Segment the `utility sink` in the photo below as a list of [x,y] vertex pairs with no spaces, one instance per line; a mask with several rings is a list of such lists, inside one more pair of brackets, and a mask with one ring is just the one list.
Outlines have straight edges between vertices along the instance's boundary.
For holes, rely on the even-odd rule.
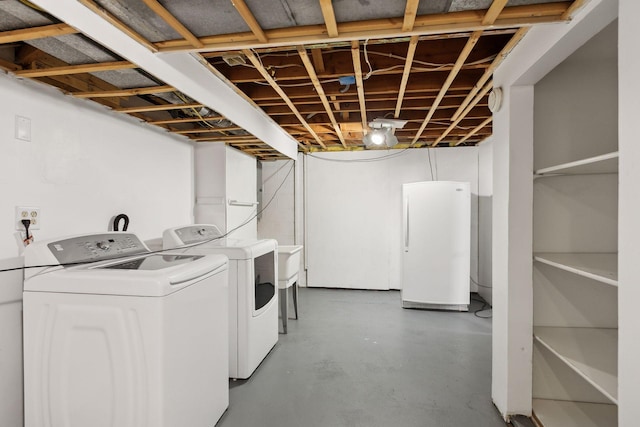
[[300,258],[303,247],[302,245],[278,245],[278,280],[280,289],[289,287],[293,282],[297,281],[297,277],[299,272]]

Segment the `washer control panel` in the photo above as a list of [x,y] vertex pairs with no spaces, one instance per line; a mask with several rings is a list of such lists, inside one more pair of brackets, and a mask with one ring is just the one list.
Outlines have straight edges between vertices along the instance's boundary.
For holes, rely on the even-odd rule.
[[62,264],[104,260],[120,256],[143,254],[149,252],[145,245],[139,240],[135,234],[123,233],[106,233],[78,237],[52,242],[47,245],[49,249],[61,265]]
[[191,244],[213,239],[222,236],[220,230],[215,225],[194,225],[181,228],[174,230],[177,236],[183,244]]

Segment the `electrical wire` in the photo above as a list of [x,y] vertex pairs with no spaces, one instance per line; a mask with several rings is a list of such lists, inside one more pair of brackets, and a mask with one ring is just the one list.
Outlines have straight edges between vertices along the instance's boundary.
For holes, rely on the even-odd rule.
[[374,71],[372,67],[370,62],[367,48],[369,40],[370,39],[366,39],[364,43],[363,48],[365,60],[369,68],[369,72],[363,77],[363,80],[367,80],[373,73]]
[[[183,249],[192,248],[225,238],[235,231],[247,225],[256,218],[269,207],[282,188],[291,173],[294,169],[295,164],[292,159],[291,167],[275,191],[273,195],[266,204],[253,215],[238,226],[221,235],[192,244],[178,246],[173,248],[156,250],[132,255],[131,254],[118,256],[108,259],[110,262],[115,260],[126,259],[139,255],[142,256],[147,256],[155,254],[160,254],[169,252],[172,254]],[[0,269],[0,273],[37,268],[45,268],[66,267],[93,264],[95,260],[84,261],[44,265],[24,266],[4,269]]]
[[399,156],[411,148],[408,147],[397,152],[378,157],[373,158],[357,159],[333,159],[316,156],[312,154],[308,154],[308,156],[312,157],[319,160],[331,162],[342,163],[363,163],[380,161]]
[[481,308],[473,311],[474,316],[479,317],[477,318],[487,319],[492,317],[492,314],[487,316],[485,315],[481,315],[477,314],[480,313],[484,311],[491,311],[492,307],[483,299],[476,299],[472,297],[471,300],[474,301],[479,302],[483,304]]
[[477,282],[470,276],[470,280],[475,284],[480,287],[491,289],[494,288],[491,286],[483,285]]
[[431,147],[427,147],[428,160],[429,164],[430,171],[431,177],[431,181],[434,181],[434,175],[432,163],[431,154]]
[[435,180],[437,181],[439,180],[438,173],[437,155],[437,151],[434,151],[434,160],[435,176]]
[[[362,80],[367,80],[372,76],[396,69],[403,68],[405,64],[374,70],[369,59],[369,55],[376,55],[406,61],[406,57],[389,53],[375,52],[369,52],[367,47],[369,39],[366,39],[363,46],[364,56],[369,70]],[[411,72],[421,72],[438,71],[456,65],[453,63],[432,63],[415,59],[412,62]],[[493,55],[471,62],[464,65],[478,65],[493,61],[497,55]],[[286,84],[279,84],[280,87],[297,87],[312,86],[314,82],[304,82],[306,83]],[[274,66],[270,65],[268,69],[273,69],[289,67],[303,67],[298,64],[285,64]],[[331,83],[340,81],[336,78],[320,80],[321,84]],[[259,81],[253,81],[252,83],[269,87],[270,83]],[[252,49],[253,52],[259,60],[262,67],[266,69],[262,61],[262,59],[256,51]],[[268,54],[263,57],[276,56],[284,56],[289,57],[289,54]],[[413,64],[423,65],[429,68],[418,68],[413,66]],[[250,64],[239,64],[250,68],[257,68]],[[347,49],[337,49],[330,52],[347,51]],[[274,80],[278,80],[274,74]]]

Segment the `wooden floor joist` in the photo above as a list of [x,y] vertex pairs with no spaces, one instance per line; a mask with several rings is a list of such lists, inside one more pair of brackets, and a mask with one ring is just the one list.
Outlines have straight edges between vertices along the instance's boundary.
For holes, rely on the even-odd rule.
[[[389,38],[406,36],[450,33],[491,29],[511,28],[544,23],[560,22],[566,20],[563,16],[571,5],[571,1],[508,7],[504,9],[497,20],[491,25],[482,25],[484,14],[480,14],[475,11],[465,11],[417,16],[412,31],[402,31],[404,20],[378,19],[374,20],[339,23],[337,27],[339,35],[337,39],[346,41],[363,40],[370,38]],[[220,51],[272,46],[272,47],[296,44],[312,45],[332,42],[335,38],[329,37],[325,25],[310,25],[268,30],[264,31],[269,43],[256,43],[254,33],[239,33],[215,35],[200,37],[205,46],[199,51]],[[161,51],[193,50],[192,46],[184,40],[167,40],[154,44]]]
[[188,103],[186,104],[173,104],[153,105],[130,107],[125,107],[117,109],[115,111],[126,113],[148,112],[167,111],[169,110],[186,109],[202,108],[205,105],[197,103]]
[[111,62],[106,62],[89,64],[71,65],[38,69],[25,69],[14,72],[16,75],[29,78],[55,76],[74,74],[91,73],[96,72],[138,68],[136,67],[138,66],[127,61],[113,61]]
[[5,44],[45,38],[79,33],[76,29],[64,23],[60,23],[58,24],[54,24],[36,27],[27,28],[0,32],[0,44]]

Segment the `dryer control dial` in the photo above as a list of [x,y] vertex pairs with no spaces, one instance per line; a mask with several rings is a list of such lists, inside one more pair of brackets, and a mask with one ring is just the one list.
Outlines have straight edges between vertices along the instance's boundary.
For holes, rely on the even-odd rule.
[[96,247],[100,249],[105,251],[109,249],[110,247],[109,243],[106,241],[99,241],[96,243]]

